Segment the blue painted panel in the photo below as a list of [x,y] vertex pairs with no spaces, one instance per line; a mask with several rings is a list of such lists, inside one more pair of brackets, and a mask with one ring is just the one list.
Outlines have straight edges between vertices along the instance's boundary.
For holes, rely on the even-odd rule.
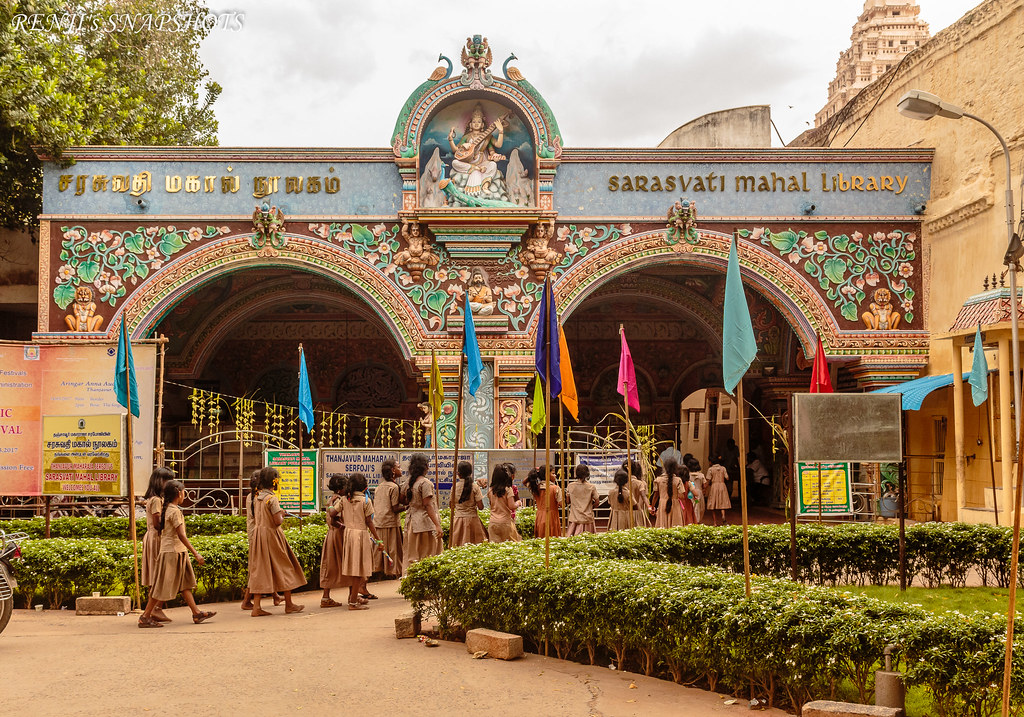
[[[778,216],[801,216],[803,203],[815,204],[814,216],[893,216],[914,215],[914,206],[928,201],[930,189],[930,165],[926,163],[896,162],[822,162],[681,163],[625,162],[577,163],[573,162],[560,165],[554,183],[554,206],[561,219],[573,217],[663,217],[676,199],[683,197],[696,201],[700,218],[735,216],[763,217]],[[766,178],[765,187],[775,186],[775,191],[757,191],[762,176]],[[892,177],[892,189],[881,189],[882,177]],[[637,177],[644,177],[647,191],[637,190]],[[860,191],[849,184],[854,177],[860,178]],[[622,191],[626,176],[633,187],[632,191]],[[753,182],[745,186],[740,177],[753,177]],[[878,190],[866,190],[872,177]],[[610,186],[618,185],[618,191],[611,191]],[[651,192],[652,185],[661,188]]]
[[[186,162],[142,159],[133,161],[81,160],[66,169],[48,161],[44,167],[43,213],[55,215],[175,215],[188,216],[249,215],[263,199],[254,196],[256,177],[278,177],[277,191],[266,197],[266,201],[282,209],[286,216],[304,215],[343,216],[396,216],[402,204],[402,183],[397,167],[392,162],[248,162],[244,161]],[[135,197],[131,191],[117,192],[112,189],[113,177],[128,175],[129,181],[144,170],[152,173],[151,189]],[[239,177],[239,190],[235,193],[222,191],[222,177]],[[302,193],[287,193],[287,177],[302,178]],[[180,177],[183,187],[177,193],[167,192],[167,177]],[[197,191],[186,192],[186,182],[189,175],[199,178]],[[330,178],[337,178],[338,192],[326,193],[326,184]],[[310,177],[319,179],[319,192],[308,193]],[[214,177],[212,191],[207,191],[206,177]],[[147,205],[144,212],[137,203],[141,197]],[[69,177],[62,192],[62,176]]]

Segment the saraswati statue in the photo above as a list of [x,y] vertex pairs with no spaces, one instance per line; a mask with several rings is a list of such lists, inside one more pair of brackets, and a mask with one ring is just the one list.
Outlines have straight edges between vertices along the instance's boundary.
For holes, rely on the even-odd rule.
[[510,113],[506,113],[492,122],[488,122],[482,105],[477,103],[461,137],[456,143],[456,127],[451,128],[448,138],[454,157],[451,163],[451,181],[460,192],[474,199],[495,200],[511,204],[502,174],[496,162],[505,160],[506,156],[498,152],[504,141],[504,134],[509,125]]

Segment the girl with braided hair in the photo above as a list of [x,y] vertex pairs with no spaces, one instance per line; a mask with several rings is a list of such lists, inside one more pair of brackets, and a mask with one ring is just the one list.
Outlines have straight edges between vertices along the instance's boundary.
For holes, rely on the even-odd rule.
[[611,510],[608,531],[624,530],[630,528],[630,513],[633,509],[634,505],[628,485],[629,477],[625,470],[617,469],[613,479],[615,487],[609,491],[608,498]]
[[581,464],[575,467],[575,481],[567,487],[566,492],[570,500],[570,511],[567,535],[572,536],[581,534],[585,532],[596,533],[594,510],[597,506],[600,498],[596,487],[589,482],[590,470],[588,466]]
[[547,465],[531,470],[523,484],[529,489],[534,498],[536,505],[535,537],[561,537],[559,510],[563,502],[562,492],[557,483],[552,482],[549,490],[546,485],[546,477]]
[[408,508],[405,547],[406,570],[414,563],[423,558],[441,553],[443,532],[437,508],[434,487],[427,476],[429,461],[424,453],[415,453],[410,458],[408,468],[410,476],[407,491]]
[[323,593],[320,604],[321,608],[338,607],[342,605],[331,597],[331,589],[337,587],[352,587],[353,579],[343,574],[344,538],[345,526],[341,519],[341,498],[346,489],[347,478],[343,475],[334,473],[329,480],[328,487],[333,493],[328,500],[326,519],[328,530],[324,540],[321,557],[320,582]]
[[451,524],[451,546],[455,547],[468,544],[475,544],[487,542],[487,537],[478,511],[483,508],[483,491],[473,478],[474,469],[472,464],[467,461],[461,461],[457,467],[458,480],[454,488],[457,501],[454,507]]
[[180,481],[170,480],[164,484],[163,505],[157,528],[160,532],[160,554],[150,595],[146,608],[138,623],[140,628],[164,627],[153,618],[153,613],[159,603],[174,599],[180,593],[191,611],[194,623],[199,624],[214,616],[216,612],[205,612],[198,609],[192,593],[197,584],[195,573],[188,556],[190,551],[200,566],[204,565],[204,559],[195,549],[187,538],[183,516],[179,506],[184,498],[184,486]]
[[680,498],[686,499],[686,490],[682,480],[677,474],[679,466],[675,458],[663,459],[664,474],[654,479],[654,498],[651,509],[655,514],[655,528],[682,526],[684,521]]
[[488,500],[490,508],[490,516],[488,530],[490,542],[520,541],[521,537],[515,527],[514,518],[515,512],[518,506],[512,490],[512,483],[513,479],[509,464],[499,464],[493,469],[488,492]]
[[266,616],[271,614],[261,609],[261,595],[283,592],[286,614],[299,612],[305,607],[292,601],[292,591],[306,585],[306,578],[299,563],[287,542],[282,527],[285,514],[275,493],[280,477],[276,468],[268,466],[261,469],[257,482],[258,493],[255,497],[252,508],[255,521],[255,530],[251,554],[248,586],[253,600],[252,617]]
[[[166,482],[174,479],[174,472],[165,467],[157,467],[151,474],[147,491],[144,496],[147,528],[142,544],[141,577],[141,585],[151,587],[154,583],[157,564],[159,560],[160,550],[160,532],[157,528],[163,509],[163,492]],[[167,622],[171,620],[163,613],[162,605],[156,608],[153,613],[153,619],[159,622]]]
[[373,571],[373,545],[370,534],[377,543],[380,539],[372,520],[373,506],[364,494],[368,482],[364,474],[352,473],[337,504],[340,509],[341,520],[344,525],[341,573],[349,582],[349,595],[348,604],[349,610],[360,610],[367,609],[366,604],[368,600],[360,595],[367,593],[366,583]]
[[[404,558],[403,538],[399,516],[406,508],[398,482],[401,471],[394,459],[389,458],[381,463],[381,480],[375,490],[373,498],[373,516],[374,524],[382,542],[382,549],[374,549],[374,572],[382,575],[384,579],[401,576]],[[385,551],[390,559],[385,556]]]

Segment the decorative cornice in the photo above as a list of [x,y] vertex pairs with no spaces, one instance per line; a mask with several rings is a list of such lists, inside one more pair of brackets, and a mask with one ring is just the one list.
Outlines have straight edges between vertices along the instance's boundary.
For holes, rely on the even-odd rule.
[[[151,161],[208,161],[215,162],[238,161],[263,162],[376,162],[393,163],[394,157],[391,148],[332,148],[242,147],[172,146],[155,146],[136,145],[132,146],[70,146],[64,153],[63,159],[118,161],[144,160]],[[54,161],[54,158],[37,151],[42,161]]]
[[838,162],[862,163],[871,161],[929,163],[933,160],[935,150],[927,148],[892,149],[888,148],[854,149],[813,148],[754,149],[740,149],[614,148],[564,148],[561,159],[563,163],[582,162],[655,162],[690,163],[713,162],[717,163],[786,162],[815,163]]
[[978,215],[993,206],[993,199],[989,196],[985,196],[964,205],[935,219],[926,222],[924,228],[931,233],[939,233],[961,222]]

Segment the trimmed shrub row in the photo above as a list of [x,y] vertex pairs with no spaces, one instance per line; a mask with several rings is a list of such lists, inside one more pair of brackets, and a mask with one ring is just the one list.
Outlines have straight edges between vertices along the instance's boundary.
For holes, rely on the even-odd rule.
[[[14,562],[15,576],[19,582],[18,605],[24,607],[40,601],[52,608],[71,606],[76,597],[98,591],[108,594],[133,594],[132,559],[133,549],[131,541],[123,539],[77,538],[54,537],[50,539],[28,539],[21,546],[22,560]],[[190,540],[206,561],[203,566],[194,565],[198,583],[195,593],[197,600],[212,601],[239,598],[246,587],[248,548],[244,517],[230,516],[197,515],[185,517]],[[306,517],[304,529],[299,532],[297,519],[286,519],[286,535],[309,580],[309,587],[318,587],[322,545],[325,534],[324,513]],[[522,509],[517,514],[517,524],[522,535],[532,536],[535,514],[534,509]],[[95,531],[97,521],[120,521],[120,529],[127,530],[127,519],[68,518],[60,520],[83,521],[77,525]],[[440,514],[446,542],[450,525],[447,509]],[[223,535],[210,532],[235,525],[240,527]],[[486,526],[489,513],[482,511],[482,517]]]
[[[402,593],[420,609],[436,616],[443,631],[486,627],[519,634],[539,652],[547,643],[558,656],[614,666],[745,695],[751,684],[770,704],[798,709],[810,699],[835,699],[844,680],[852,683],[861,702],[873,702],[873,675],[887,643],[899,645],[897,655],[909,685],[927,686],[937,715],[985,715],[999,713],[1006,617],[984,613],[935,615],[916,608],[774,578],[754,577],[752,599],[745,598],[743,576],[718,570],[639,559],[652,552],[659,561],[679,552],[678,540],[693,537],[694,530],[666,531],[633,531],[552,542],[551,568],[544,568],[543,541],[469,546],[418,562],[402,583]],[[1024,641],[1015,649],[1013,701],[1017,710],[1024,708]],[[649,532],[655,541],[639,538]],[[1014,629],[1021,634],[1023,620]]]
[[[129,538],[127,517],[63,517],[51,519],[50,538],[87,538],[120,540]],[[244,531],[246,522],[245,516],[214,514],[186,514],[185,519],[188,536],[203,536],[220,535]],[[0,530],[7,532],[25,532],[33,539],[42,539],[45,535],[45,520],[42,516],[30,519],[0,521]],[[324,513],[314,513],[304,517],[302,522],[307,525],[324,524]],[[136,524],[136,535],[141,539],[146,533],[146,519],[137,519]],[[300,521],[296,518],[288,518],[288,522],[297,526]]]

